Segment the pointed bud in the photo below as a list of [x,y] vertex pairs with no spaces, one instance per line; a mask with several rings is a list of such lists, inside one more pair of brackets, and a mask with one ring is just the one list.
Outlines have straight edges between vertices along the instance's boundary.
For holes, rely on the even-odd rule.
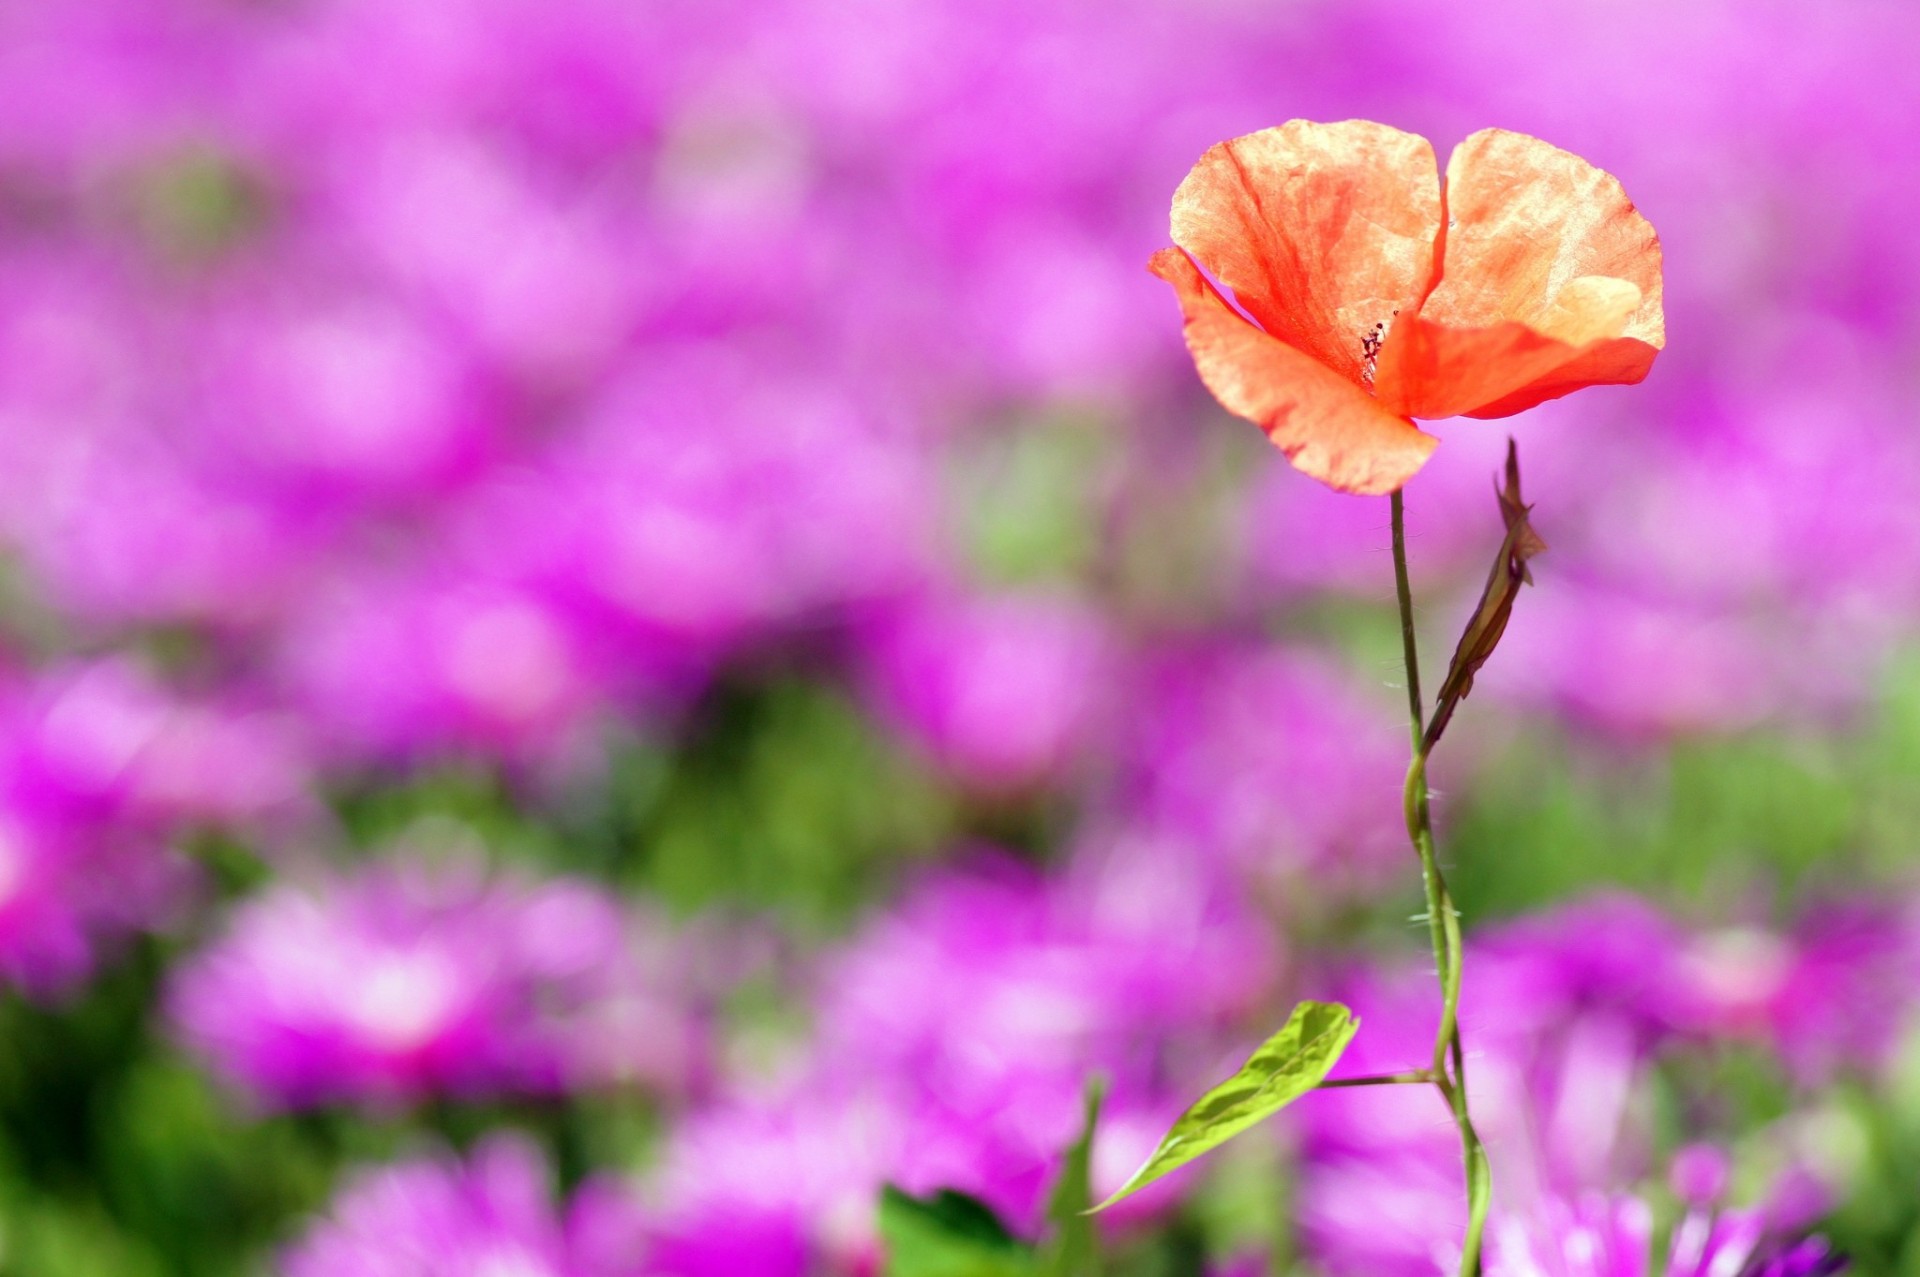
[[1530,507],[1522,502],[1516,446],[1510,439],[1505,468],[1505,485],[1495,490],[1507,532],[1478,605],[1455,650],[1423,742],[1423,750],[1431,752],[1460,702],[1471,692],[1475,675],[1494,651],[1504,633],[1520,585],[1533,583],[1528,561],[1548,548],[1529,523]]

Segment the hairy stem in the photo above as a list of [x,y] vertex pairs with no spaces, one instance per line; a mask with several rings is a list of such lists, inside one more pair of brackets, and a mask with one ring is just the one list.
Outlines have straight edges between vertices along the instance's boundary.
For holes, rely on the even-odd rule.
[[1469,1216],[1459,1270],[1462,1277],[1480,1277],[1481,1249],[1492,1189],[1487,1158],[1470,1116],[1458,1013],[1461,985],[1462,938],[1458,917],[1437,860],[1431,826],[1426,769],[1424,710],[1419,684],[1418,661],[1406,551],[1402,493],[1396,490],[1390,497],[1393,554],[1413,749],[1403,794],[1403,812],[1408,833],[1421,862],[1430,935],[1444,1003],[1430,1068],[1421,1072],[1437,1087],[1452,1113],[1460,1134],[1468,1192]]

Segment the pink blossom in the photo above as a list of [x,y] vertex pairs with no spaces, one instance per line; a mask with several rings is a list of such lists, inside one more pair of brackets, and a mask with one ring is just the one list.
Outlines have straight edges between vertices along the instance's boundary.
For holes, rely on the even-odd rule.
[[605,675],[599,653],[577,618],[535,593],[455,572],[357,580],[317,598],[307,625],[289,637],[282,676],[292,697],[344,757],[416,758],[474,753],[517,760],[564,758],[586,745],[601,704]]
[[1679,971],[1690,1022],[1708,1033],[1760,1043],[1776,1054],[1802,1084],[1817,1085],[1848,1069],[1873,1073],[1890,1064],[1902,1031],[1913,1019],[1911,992],[1920,962],[1912,905],[1878,900],[1834,900],[1811,908],[1789,928],[1778,931],[1750,926],[1731,926],[1700,932],[1687,947]]
[[493,1136],[462,1161],[446,1156],[424,1157],[358,1172],[340,1191],[327,1213],[286,1251],[278,1270],[287,1277],[480,1277],[629,1277],[640,1269],[647,1250],[645,1217],[631,1196],[609,1181],[590,1181],[563,1204],[553,1201],[552,1172],[532,1145],[512,1136]]
[[[1691,1211],[1677,1222],[1664,1262],[1653,1264],[1651,1211],[1641,1199],[1589,1196],[1575,1202],[1551,1201],[1530,1216],[1504,1215],[1490,1229],[1488,1277],[1731,1277],[1824,1277],[1845,1267],[1817,1237],[1783,1244],[1766,1236],[1764,1217],[1749,1211]],[[1445,1263],[1436,1272],[1452,1271],[1454,1265]]]
[[396,1105],[444,1094],[470,1098],[630,1082],[669,1092],[685,1086],[698,1060],[692,1026],[685,1013],[634,968],[621,913],[613,901],[586,885],[565,880],[531,883],[479,874],[468,865],[434,868],[397,861],[314,887],[285,882],[236,910],[218,941],[176,971],[170,1010],[179,1035],[215,1069],[269,1108],[344,1102]]
[[[893,917],[877,921],[831,962],[813,1042],[781,1075],[736,1090],[674,1132],[658,1175],[666,1271],[680,1277],[721,1277],[751,1236],[770,1273],[867,1273],[878,1256],[875,1210],[880,1187],[889,1181],[919,1193],[950,1186],[982,1197],[1020,1230],[1036,1231],[1045,1197],[1081,1124],[1086,1086],[1097,1072],[1111,1082],[1093,1156],[1096,1193],[1116,1190],[1150,1152],[1186,1094],[1164,1080],[1170,1072],[1197,1086],[1226,1056],[1220,1027],[1262,997],[1271,981],[1273,955],[1261,928],[1175,862],[1117,853],[1055,883],[1007,862],[988,859],[924,882]],[[1167,1210],[1188,1180],[1179,1177],[1113,1213],[1120,1226]]]
[[920,749],[965,784],[991,793],[1018,791],[1067,777],[1098,726],[1118,672],[1114,641],[1093,608],[1064,597],[1006,594],[920,601],[876,623],[866,641],[867,684],[880,713]]
[[1222,644],[1201,644],[1171,650],[1146,670],[1140,703],[1132,709],[1115,804],[1118,819],[1143,836],[1193,848],[1213,862],[1254,881],[1283,884],[1310,875],[1321,893],[1332,883],[1364,884],[1403,866],[1407,852],[1397,803],[1405,768],[1405,742],[1386,696],[1367,698],[1338,669],[1305,653]]

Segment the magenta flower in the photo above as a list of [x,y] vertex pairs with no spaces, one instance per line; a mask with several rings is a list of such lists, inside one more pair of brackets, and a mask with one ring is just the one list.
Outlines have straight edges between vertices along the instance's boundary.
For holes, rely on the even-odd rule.
[[1912,994],[1920,969],[1920,936],[1912,903],[1865,899],[1833,901],[1813,909],[1783,933],[1751,927],[1729,927],[1696,935],[1685,951],[1680,989],[1692,1022],[1711,1034],[1761,1043],[1778,1055],[1799,1082],[1816,1086],[1849,1069],[1872,1074],[1890,1064],[1903,1030],[1914,1022],[1915,1004]]
[[103,948],[165,919],[179,901],[186,868],[164,847],[142,833],[67,824],[0,799],[0,979],[41,998],[64,992],[92,970]]
[[0,693],[0,701],[11,700],[7,763],[12,789],[39,809],[69,820],[104,822],[158,835],[192,826],[210,825],[257,832],[299,821],[312,814],[310,765],[298,729],[288,716],[264,711],[247,702],[183,696],[165,687],[132,660],[110,659],[46,670]]
[[[1652,1141],[1635,1103],[1653,1052],[1686,1031],[1679,975],[1684,935],[1652,909],[1628,897],[1600,897],[1490,931],[1473,939],[1462,1015],[1476,1054],[1471,1066],[1477,1126],[1501,1156],[1501,1202],[1522,1217],[1550,1202],[1621,1191],[1644,1173]],[[1308,1169],[1302,1180],[1301,1228],[1308,1247],[1330,1273],[1394,1277],[1432,1271],[1432,1238],[1450,1235],[1463,1189],[1456,1137],[1443,1107],[1416,1087],[1332,1092],[1297,1110]],[[1403,969],[1350,974],[1341,995],[1368,1027],[1341,1061],[1339,1073],[1397,1072],[1428,1059],[1435,1027],[1428,971],[1411,964]]]
[[809,375],[745,360],[738,351],[705,344],[666,349],[646,366],[604,386],[564,445],[547,458],[559,500],[550,500],[544,559],[526,567],[602,605],[609,622],[637,636],[731,649],[755,637],[815,628],[848,606],[891,597],[917,582],[926,570],[935,495],[929,457],[836,386]]
[[494,1136],[462,1162],[449,1157],[426,1157],[357,1173],[339,1193],[325,1216],[285,1253],[277,1270],[285,1277],[562,1277],[631,1277],[642,1270],[646,1252],[646,1224],[637,1202],[609,1181],[589,1181],[567,1203],[554,1203],[551,1171],[534,1147],[514,1137]]
[[[107,662],[0,684],[0,978],[40,997],[64,991],[92,969],[103,947],[170,919],[192,878],[188,866],[166,843],[185,818],[230,815],[191,803],[170,803],[161,784],[169,765],[185,761],[164,751],[184,722],[179,707],[130,667]],[[271,754],[261,755],[267,774],[274,770]]]
[[1405,836],[1394,801],[1404,773],[1404,743],[1384,708],[1369,704],[1340,672],[1308,655],[1221,644],[1171,650],[1147,668],[1140,704],[1126,714],[1132,729],[1124,747],[1114,815],[1138,836],[1192,849],[1246,879],[1281,883],[1310,875],[1319,893],[1332,884],[1366,884],[1401,866]]
[[277,306],[247,294],[209,316],[203,340],[208,350],[200,375],[205,425],[196,432],[203,474],[297,507],[426,500],[481,471],[498,445],[500,406],[459,344],[400,306],[364,297],[299,299],[299,304]]
[[[1783,1244],[1767,1239],[1763,1218],[1754,1212],[1689,1212],[1675,1227],[1665,1261],[1651,1267],[1652,1219],[1648,1207],[1640,1199],[1593,1197],[1574,1202],[1548,1201],[1527,1217],[1498,1216],[1489,1230],[1488,1277],[1825,1277],[1846,1267],[1820,1238],[1809,1238]],[[1435,1271],[1451,1270],[1450,1263]]]
[[1632,740],[1652,741],[1683,734],[1738,730],[1779,718],[1784,712],[1832,704],[1840,699],[1834,661],[1805,652],[1788,654],[1771,640],[1776,625],[1739,608],[1691,597],[1667,598],[1638,589],[1563,574],[1531,598],[1525,625],[1516,625],[1497,668],[1490,666],[1487,688],[1503,697]]
[[[1081,1122],[1085,1086],[1096,1070],[1113,1083],[1095,1146],[1094,1184],[1102,1194],[1118,1187],[1144,1159],[1181,1103],[1234,1050],[1220,1030],[1266,996],[1274,962],[1265,929],[1178,860],[1117,850],[1105,858],[1086,854],[1067,878],[1052,883],[1010,862],[989,859],[931,879],[828,963],[814,1042],[779,1078],[743,1086],[672,1133],[659,1171],[663,1272],[679,1277],[731,1277],[749,1237],[766,1274],[869,1272],[878,1247],[874,1210],[880,1185],[892,1181],[918,1193],[949,1186],[981,1196],[1021,1230],[1037,1230],[1046,1193]],[[1119,1225],[1163,1212],[1184,1188],[1178,1179],[1115,1214]]]
[[968,786],[989,792],[1017,791],[1060,778],[1071,771],[1102,719],[1101,710],[1118,672],[1115,643],[1094,608],[1067,598],[1026,593],[926,600],[906,606],[871,625],[863,652],[870,695],[880,714],[928,756]]
[[600,652],[576,617],[539,595],[455,570],[389,579],[364,578],[319,596],[301,628],[289,636],[282,674],[287,693],[321,729],[344,762],[364,758],[408,761],[476,755],[520,762],[567,760],[589,746],[608,678]]
[[697,1061],[690,1021],[634,964],[619,906],[594,888],[563,880],[535,883],[483,876],[467,865],[435,868],[400,863],[373,867],[353,878],[312,886],[285,883],[237,909],[220,940],[176,971],[170,1009],[178,1033],[210,1066],[265,1106],[290,1108],[347,1101],[391,1106],[441,1094],[465,1098],[557,1091],[571,1086],[633,1081],[666,1091],[683,1087]]
[[331,173],[349,241],[410,307],[459,318],[471,343],[500,370],[535,391],[573,388],[602,378],[642,314],[651,273],[646,256],[630,253],[624,239],[640,229],[602,190],[553,184],[513,148],[487,144],[464,128],[396,129],[380,135],[371,154],[338,158],[353,165]]
[[1625,893],[1601,893],[1489,929],[1475,936],[1474,1014],[1489,1021],[1487,1032],[1516,1042],[1551,1034],[1576,1017],[1601,1015],[1619,1020],[1628,1030],[1642,1051],[1696,1026],[1681,973],[1690,937],[1650,903]]
[[[183,623],[213,627],[257,623],[289,598],[292,586],[313,570],[323,538],[305,512],[270,502],[263,493],[208,489],[163,447],[148,439],[109,438],[91,444],[68,438],[64,454],[13,478],[32,492],[17,503],[13,514],[21,556],[45,597],[65,612],[113,624]],[[49,490],[61,494],[58,504],[44,505]]]
[[[1791,1069],[1817,1080],[1841,1065],[1873,1066],[1896,1039],[1911,958],[1910,932],[1895,909],[1834,910],[1806,929],[1806,941],[1751,930],[1690,935],[1641,901],[1618,895],[1594,897],[1475,936],[1462,1014],[1476,1050],[1471,1069],[1477,1123],[1503,1168],[1493,1277],[1643,1277],[1648,1208],[1626,1194],[1655,1175],[1644,1088],[1656,1055],[1714,1039],[1757,1038],[1776,1049]],[[1301,1188],[1301,1229],[1308,1249],[1333,1277],[1433,1273],[1432,1237],[1448,1235],[1464,1187],[1452,1127],[1430,1095],[1395,1086],[1329,1093],[1297,1111],[1306,1166]],[[1692,1213],[1675,1238],[1672,1273],[1709,1276],[1832,1271],[1817,1244],[1771,1248],[1773,1231],[1798,1231],[1830,1206],[1832,1188],[1792,1165],[1771,1186],[1761,1211],[1722,1211],[1731,1168],[1724,1152],[1691,1144],[1675,1158],[1668,1179]],[[1431,973],[1411,964],[1399,970],[1350,972],[1340,993],[1368,1025],[1337,1070],[1345,1074],[1391,1073],[1428,1058],[1435,1014],[1423,992]]]
[[1672,1160],[1667,1181],[1678,1201],[1690,1207],[1701,1208],[1715,1206],[1724,1199],[1732,1171],[1731,1159],[1724,1150],[1711,1144],[1694,1143],[1677,1150]]
[[654,1263],[662,1277],[729,1277],[748,1271],[763,1277],[808,1277],[815,1273],[872,1273],[881,1252],[875,1211],[881,1186],[891,1181],[918,1192],[982,1182],[981,1136],[907,1086],[848,1074],[779,1087],[764,1096],[736,1097],[688,1118],[672,1133],[653,1186],[659,1205],[659,1247]]
[[[1489,1232],[1488,1277],[1648,1277],[1652,1226],[1651,1211],[1639,1200],[1590,1197],[1573,1204],[1556,1201],[1542,1203],[1535,1216],[1522,1219],[1507,1215],[1493,1222]],[[1706,1270],[1697,1265],[1673,1270],[1669,1277],[1705,1277]],[[1732,1275],[1738,1268],[1730,1266],[1723,1270]]]
[[[658,1204],[658,1245],[651,1269],[662,1277],[792,1277],[875,1273],[884,1253],[875,1210],[882,1185],[892,1183],[919,1194],[953,1187],[980,1197],[1023,1233],[1037,1233],[1041,1207],[1059,1169],[1059,1154],[1076,1135],[1087,1071],[1037,1068],[1013,1078],[992,1071],[971,1079],[950,1068],[934,1083],[883,1070],[873,1075],[856,1061],[829,1057],[814,1062],[811,1072],[758,1093],[734,1095],[689,1117],[675,1129],[651,1184]],[[1095,1146],[1094,1182],[1101,1195],[1117,1189],[1148,1155],[1180,1104],[1180,1096],[1165,1088],[1142,1103],[1137,1085],[1110,1098]],[[1117,1215],[1121,1225],[1161,1216],[1177,1199],[1178,1181]]]
[[[1168,858],[1121,848],[1102,858],[1086,852],[1074,875],[1053,883],[1009,862],[979,858],[966,870],[933,877],[888,915],[877,919],[834,961],[819,1013],[822,1039],[845,1057],[933,1082],[949,1070],[972,1086],[1014,1085],[1054,1069],[1071,1077],[1101,1061],[1143,1060],[1166,1040],[1228,1024],[1258,1004],[1271,988],[1276,962],[1267,928],[1204,878]],[[944,991],[937,1000],[914,993],[934,986]]]

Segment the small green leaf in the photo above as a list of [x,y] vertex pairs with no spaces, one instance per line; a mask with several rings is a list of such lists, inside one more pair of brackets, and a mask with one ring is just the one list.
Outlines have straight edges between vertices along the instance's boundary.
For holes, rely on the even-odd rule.
[[1049,1200],[1048,1216],[1055,1230],[1044,1251],[1043,1277],[1097,1277],[1100,1270],[1097,1233],[1089,1212],[1093,1202],[1091,1176],[1092,1148],[1105,1088],[1104,1079],[1095,1078],[1087,1087],[1082,1132],[1067,1152],[1062,1171]]
[[1295,1007],[1285,1026],[1258,1049],[1233,1077],[1213,1088],[1179,1118],[1147,1161],[1118,1192],[1094,1209],[1103,1210],[1262,1121],[1321,1083],[1352,1039],[1360,1023],[1348,1008],[1336,1003],[1304,1002]]
[[879,1216],[880,1230],[887,1254],[885,1270],[889,1277],[1035,1277],[1034,1252],[1011,1235],[988,1206],[972,1196],[946,1189],[925,1198],[916,1198],[890,1185],[883,1188]]

